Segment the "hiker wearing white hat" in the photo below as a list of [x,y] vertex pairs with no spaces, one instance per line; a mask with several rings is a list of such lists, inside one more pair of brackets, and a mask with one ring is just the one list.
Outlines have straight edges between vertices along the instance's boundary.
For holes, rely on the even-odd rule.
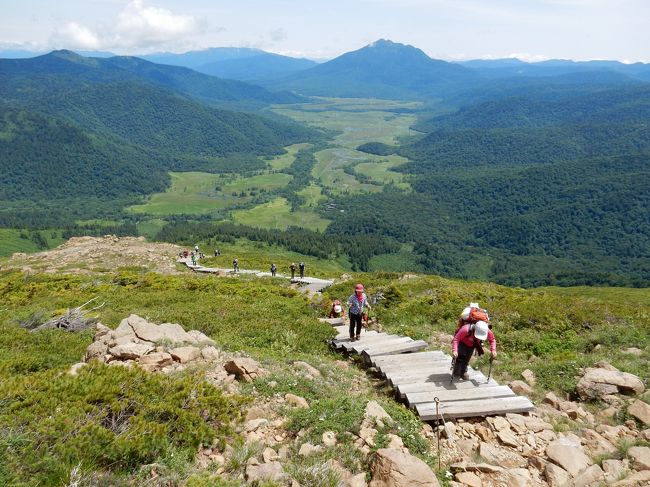
[[468,381],[469,377],[467,369],[470,359],[476,349],[479,356],[484,353],[482,342],[487,339],[490,345],[491,359],[495,359],[497,355],[496,348],[496,340],[486,321],[479,321],[474,324],[467,324],[462,326],[455,335],[452,344],[452,355],[455,360],[453,372],[452,374],[454,378],[462,378]]
[[467,324],[475,324],[480,321],[484,321],[489,324],[489,316],[486,310],[480,307],[479,303],[475,302],[470,302],[468,306],[464,308],[459,318],[455,334],[460,330],[461,327]]

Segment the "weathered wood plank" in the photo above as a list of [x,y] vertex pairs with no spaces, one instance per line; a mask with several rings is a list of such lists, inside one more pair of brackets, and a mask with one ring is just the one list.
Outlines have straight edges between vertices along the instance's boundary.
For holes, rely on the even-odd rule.
[[428,346],[428,343],[422,340],[419,340],[401,344],[379,348],[371,348],[363,351],[364,360],[368,363],[371,363],[373,356],[391,354],[398,354],[407,352],[411,352],[424,349]]
[[[348,332],[347,331],[345,332],[340,334],[335,337],[334,340],[336,342],[347,343],[351,343],[350,340]],[[367,340],[371,337],[376,336],[387,336],[387,335],[383,333],[379,333],[375,331],[369,331],[368,333],[363,336],[361,340]]]
[[420,377],[426,378],[432,375],[437,376],[447,374],[451,381],[451,370],[448,364],[442,363],[444,364],[436,365],[429,364],[425,367],[414,367],[406,366],[401,369],[388,371],[383,374],[386,379],[393,380],[397,378],[398,382],[400,378],[408,379]]
[[[451,374],[448,370],[446,373],[435,373],[415,375],[387,377],[387,379],[392,386],[397,387],[405,384],[420,383],[451,383]],[[488,380],[482,373],[468,370],[469,378],[469,382],[475,381],[479,382]]]
[[[534,406],[529,399],[519,396],[487,400],[483,399],[470,401],[461,401],[444,403],[440,402],[440,410],[446,419],[506,414],[532,411]],[[435,403],[424,403],[415,405],[416,410],[421,419],[426,421],[437,419]]]
[[[419,352],[415,353],[406,355],[403,357],[411,359],[423,357],[440,356],[447,356],[444,352],[437,350],[431,350],[427,351]],[[397,357],[391,356],[386,356],[379,359],[377,359],[383,362],[390,362]]]
[[378,356],[373,358],[373,365],[378,366],[384,365],[389,366],[396,363],[407,363],[420,361],[433,360],[445,357],[450,357],[439,351],[427,351],[425,352],[418,352],[405,354],[396,356],[397,355]]
[[322,322],[331,324],[333,326],[345,325],[345,321],[341,318],[319,318],[319,321]]
[[374,340],[365,342],[361,341],[354,342],[354,346],[352,348],[353,351],[360,354],[367,350],[381,350],[408,343],[413,343],[414,341],[410,337],[406,337],[392,336],[384,340]]
[[461,390],[496,386],[500,385],[492,378],[488,383],[486,378],[481,379],[479,378],[466,381],[455,381],[452,383],[448,374],[445,379],[439,381],[414,383],[400,384],[395,384],[396,396],[397,396],[403,399],[409,393],[426,392],[433,392],[445,390]]
[[408,337],[403,337],[399,335],[395,335],[384,333],[377,333],[367,332],[367,334],[363,334],[360,339],[355,342],[351,342],[348,335],[347,339],[343,340],[346,343],[353,343],[355,344],[368,343],[380,341],[387,339],[391,339],[410,338]]
[[477,387],[466,389],[447,390],[441,388],[433,392],[420,392],[405,394],[405,400],[409,406],[422,403],[433,403],[436,397],[441,401],[461,401],[507,397],[514,397],[515,393],[507,386],[490,386],[488,387]]
[[451,360],[447,358],[441,358],[437,359],[429,359],[424,361],[410,362],[397,362],[392,364],[375,366],[378,370],[385,374],[398,372],[406,370],[430,368],[438,368],[445,367],[450,370],[451,364]]
[[340,341],[342,348],[350,352],[359,353],[364,349],[376,344],[388,343],[394,341],[403,340],[409,337],[402,337],[395,335],[377,334],[376,336],[372,336],[352,342],[350,339]]

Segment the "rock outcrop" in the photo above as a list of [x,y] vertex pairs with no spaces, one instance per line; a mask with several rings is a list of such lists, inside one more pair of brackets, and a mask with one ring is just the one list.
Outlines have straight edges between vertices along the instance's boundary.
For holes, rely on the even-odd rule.
[[644,392],[645,388],[643,383],[640,378],[632,374],[620,371],[606,362],[599,362],[595,368],[586,368],[584,374],[581,378],[576,387],[576,391],[582,400],[591,400],[601,398],[607,395],[620,393],[623,394],[640,394]]
[[439,487],[439,483],[434,473],[428,465],[421,460],[400,449],[379,449],[372,458],[370,467],[372,475],[372,480],[368,487]]
[[131,366],[137,364],[146,370],[152,372],[172,368],[176,365],[219,358],[219,354],[212,340],[201,332],[194,330],[186,332],[180,324],[165,323],[158,325],[150,322],[139,316],[133,314],[121,321],[114,331],[101,324],[97,324],[93,343],[87,348],[84,361],[98,360],[113,365],[124,365]]

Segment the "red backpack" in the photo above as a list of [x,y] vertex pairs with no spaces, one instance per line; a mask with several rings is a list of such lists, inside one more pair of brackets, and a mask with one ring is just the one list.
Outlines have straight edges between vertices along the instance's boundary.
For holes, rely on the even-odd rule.
[[468,319],[465,321],[468,323],[476,323],[479,321],[483,321],[487,323],[489,322],[489,317],[487,311],[483,309],[479,308],[471,308]]

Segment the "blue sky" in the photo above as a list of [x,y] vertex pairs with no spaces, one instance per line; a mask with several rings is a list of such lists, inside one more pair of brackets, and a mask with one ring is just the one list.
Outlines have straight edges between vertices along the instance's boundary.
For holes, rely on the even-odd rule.
[[650,61],[650,0],[267,0],[60,0],[0,0],[0,49],[19,48],[42,50],[57,48],[104,50],[125,54],[165,51],[181,52],[209,47],[231,46],[254,47],[283,54],[315,58],[330,58],[365,45],[380,38],[415,45],[433,57],[443,59],[497,58],[514,56],[533,61],[551,58],[590,59],[616,59],[624,61]]

